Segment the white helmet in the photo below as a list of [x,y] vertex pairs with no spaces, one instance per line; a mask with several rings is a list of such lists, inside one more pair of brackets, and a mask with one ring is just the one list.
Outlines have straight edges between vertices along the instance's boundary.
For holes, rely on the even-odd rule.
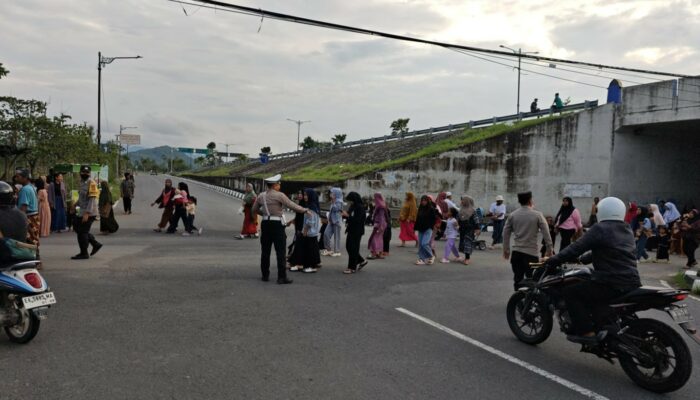
[[609,220],[614,221],[623,221],[626,213],[626,207],[623,201],[615,197],[608,197],[601,199],[597,206],[597,218],[600,222]]

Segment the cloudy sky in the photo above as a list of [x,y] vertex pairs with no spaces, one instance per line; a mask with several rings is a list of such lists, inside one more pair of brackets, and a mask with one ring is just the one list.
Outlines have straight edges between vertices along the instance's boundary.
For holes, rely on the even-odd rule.
[[[328,141],[336,133],[347,133],[349,140],[387,134],[391,120],[409,116],[411,129],[421,129],[516,112],[516,70],[444,49],[269,20],[217,11],[187,5],[183,6],[164,0],[4,0],[0,20],[4,35],[0,43],[0,60],[11,74],[0,82],[0,94],[49,101],[51,113],[67,113],[79,122],[96,123],[97,51],[107,56],[143,55],[142,60],[117,60],[103,71],[104,96],[102,129],[104,138],[113,138],[120,124],[139,127],[143,145],[204,146],[210,141],[233,144],[229,150],[254,154],[267,144],[277,153],[296,148],[296,126],[285,119],[313,120],[302,127],[302,135]],[[227,0],[232,3],[416,37],[496,49],[501,44],[550,56],[693,75],[700,74],[700,1],[553,1],[375,0]],[[526,110],[533,97],[539,97],[541,107],[548,107],[555,91],[577,103],[587,99],[605,100],[605,89],[551,78],[523,71],[521,109]],[[650,79],[587,70],[590,76],[526,64],[522,68],[606,87],[612,75],[624,79],[627,86]]]

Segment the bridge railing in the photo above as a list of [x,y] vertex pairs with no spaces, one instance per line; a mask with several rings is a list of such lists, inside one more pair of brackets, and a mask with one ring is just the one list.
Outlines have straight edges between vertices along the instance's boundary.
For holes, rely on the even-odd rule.
[[[268,159],[271,161],[296,157],[306,154],[310,154],[324,152],[376,143],[381,143],[403,139],[444,133],[459,129],[482,127],[492,125],[499,123],[550,116],[559,113],[583,110],[598,106],[598,100],[593,100],[566,106],[559,110],[547,109],[534,112],[520,112],[522,113],[489,118],[480,120],[473,120],[465,123],[453,124],[408,132],[400,135],[387,135],[347,142],[342,144],[270,155]],[[248,159],[248,163],[260,163],[259,159],[255,158]]]

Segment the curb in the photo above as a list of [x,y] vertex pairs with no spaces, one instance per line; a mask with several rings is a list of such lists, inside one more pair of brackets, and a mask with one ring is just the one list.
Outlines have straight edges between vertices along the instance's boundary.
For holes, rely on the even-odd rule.
[[684,274],[684,280],[685,280],[687,284],[691,286],[691,291],[696,292],[700,292],[700,278],[698,275],[698,271],[686,271]]

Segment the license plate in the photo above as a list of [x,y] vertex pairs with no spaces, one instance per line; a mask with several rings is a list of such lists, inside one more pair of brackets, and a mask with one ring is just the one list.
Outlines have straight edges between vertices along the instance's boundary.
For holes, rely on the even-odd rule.
[[51,305],[56,303],[55,295],[51,292],[47,292],[35,296],[23,297],[22,299],[24,306],[27,310],[39,307]]
[[681,324],[686,323],[693,320],[693,319],[688,310],[686,306],[678,306],[668,310],[669,315],[671,316],[676,323]]

